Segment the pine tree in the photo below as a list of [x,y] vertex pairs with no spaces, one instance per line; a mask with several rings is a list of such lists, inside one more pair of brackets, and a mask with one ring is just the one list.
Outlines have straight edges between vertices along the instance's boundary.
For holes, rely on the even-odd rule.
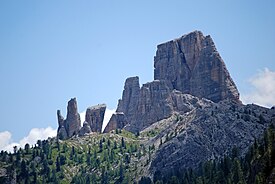
[[99,145],[99,152],[102,152],[103,148],[103,145],[102,140],[100,140]]
[[60,167],[60,160],[59,156],[57,156],[56,161],[56,172],[59,172],[61,170]]
[[245,183],[243,173],[240,162],[238,159],[239,158],[234,158],[232,174],[233,174],[232,176],[234,183],[243,184]]
[[26,146],[24,148],[26,152],[26,154],[29,154],[30,145],[28,143],[24,145]]
[[126,148],[125,142],[123,136],[121,139],[121,146],[122,148]]

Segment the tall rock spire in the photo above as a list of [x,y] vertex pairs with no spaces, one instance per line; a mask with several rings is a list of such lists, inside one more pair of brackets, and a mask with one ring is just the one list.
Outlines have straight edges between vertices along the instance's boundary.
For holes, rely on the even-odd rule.
[[68,133],[68,136],[71,137],[74,135],[78,134],[79,129],[80,131],[81,125],[80,116],[78,112],[77,105],[77,103],[76,98],[72,98],[68,103],[67,110],[66,124],[66,128]]
[[57,115],[59,127],[58,128],[57,135],[59,139],[66,139],[73,136],[78,134],[81,127],[80,115],[79,114],[77,108],[77,103],[76,98],[72,98],[68,103],[67,108],[67,116],[65,120],[61,114],[60,110],[57,111]]

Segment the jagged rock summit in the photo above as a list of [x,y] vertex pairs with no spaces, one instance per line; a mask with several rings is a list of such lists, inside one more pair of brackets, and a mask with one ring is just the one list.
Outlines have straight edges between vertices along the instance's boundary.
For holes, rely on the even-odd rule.
[[154,58],[154,81],[143,84],[141,88],[139,82],[139,77],[131,77],[126,79],[121,101],[119,100],[116,112],[124,114],[124,119],[129,123],[122,127],[123,123],[118,123],[115,121],[110,121],[111,124],[105,132],[111,131],[110,127],[125,128],[130,131],[135,132],[140,131],[154,123],[162,119],[170,117],[175,112],[180,112],[187,111],[186,106],[191,101],[186,101],[186,94],[209,100],[216,103],[225,100],[231,100],[241,104],[238,90],[229,73],[226,68],[225,64],[215,47],[213,40],[210,36],[205,36],[199,31],[194,31],[177,39],[166,42],[157,46],[156,56]]

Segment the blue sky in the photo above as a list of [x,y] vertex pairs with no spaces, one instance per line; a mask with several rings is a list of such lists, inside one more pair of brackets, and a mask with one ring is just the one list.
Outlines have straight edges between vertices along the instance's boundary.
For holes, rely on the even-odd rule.
[[1,120],[0,132],[9,131],[12,135],[11,141],[18,141],[29,134],[31,129],[50,127],[57,129],[56,110],[60,108],[65,117],[67,101],[72,97],[76,97],[78,101],[78,108],[81,113],[89,106],[101,103],[106,103],[109,109],[115,109],[118,100],[121,96],[125,79],[130,76],[139,76],[142,84],[153,80],[153,58],[155,54],[157,44],[174,39],[194,30],[200,30],[206,35],[210,34],[227,66],[241,94],[248,94],[247,98],[252,97],[261,80],[255,83],[257,76],[271,78],[270,86],[275,86],[274,80],[275,62],[275,1],[270,0],[262,1],[220,1],[216,0],[200,1],[165,0],[113,1],[76,1],[68,0],[52,1],[16,1],[2,0],[0,4],[0,67],[1,103],[0,110]]

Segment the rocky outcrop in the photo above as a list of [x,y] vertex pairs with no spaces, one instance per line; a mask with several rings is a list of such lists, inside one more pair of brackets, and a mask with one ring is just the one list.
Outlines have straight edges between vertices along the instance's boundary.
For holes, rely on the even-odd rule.
[[119,112],[117,112],[113,114],[109,122],[105,128],[104,131],[104,133],[108,133],[109,132],[116,129],[120,129],[124,128],[127,124],[128,123],[124,114],[125,113]]
[[67,116],[65,121],[63,117],[61,114],[60,110],[57,111],[58,125],[59,125],[57,133],[58,138],[61,139],[66,139],[78,134],[81,126],[80,117],[80,116],[77,109],[77,103],[76,98],[72,98],[68,103],[67,110]]
[[226,99],[230,99],[239,101],[239,93],[236,86],[231,78],[221,57],[216,49],[213,41],[210,36],[205,36],[199,31],[195,31],[177,39],[158,45],[156,55],[154,59],[154,80],[166,80],[172,84],[174,90],[175,88],[183,93],[191,94],[194,96],[206,98],[216,102]]
[[83,127],[81,127],[81,123],[80,116],[77,109],[77,105],[76,98],[72,98],[68,103],[67,110],[67,116],[65,120],[61,114],[60,110],[57,111],[58,126],[57,137],[62,140],[70,138],[75,135],[78,136],[82,136],[86,134],[88,134],[92,132],[102,132],[102,128],[106,106],[105,104],[101,104],[87,108],[86,112],[85,121],[83,124]]
[[104,117],[104,116],[106,109],[106,105],[104,104],[101,104],[87,108],[86,113],[85,120],[88,124],[90,127],[92,132],[102,132],[102,128]]
[[83,136],[92,132],[92,131],[89,124],[85,121],[83,124],[83,126],[80,130],[79,132],[79,136]]
[[[137,132],[149,126],[153,123],[158,121],[162,119],[170,117],[174,112],[184,113],[192,110],[195,108],[201,107],[201,102],[207,103],[206,102],[210,103],[210,101],[205,99],[194,98],[193,96],[188,94],[184,94],[177,90],[172,90],[172,87],[169,82],[162,80],[153,80],[155,81],[144,84],[139,90],[136,88],[138,95],[135,103],[131,102],[130,105],[134,104],[136,105],[132,106],[133,109],[130,114],[126,109],[123,113],[129,123],[124,128],[129,131],[133,132]],[[112,130],[112,127],[118,127],[110,124],[114,123],[110,121],[108,124],[108,131]],[[131,84],[130,87],[128,85],[127,91],[133,91]],[[123,110],[120,105],[116,111]],[[121,99],[119,104],[124,104],[125,102]],[[124,97],[125,91],[122,99],[128,99]],[[126,80],[125,85],[126,87],[128,79]],[[192,101],[188,99],[192,97]],[[118,128],[123,128],[122,126]],[[138,80],[135,82],[138,83]],[[127,109],[127,107],[124,108]]]
[[134,120],[137,108],[140,92],[140,90],[139,77],[135,76],[137,77],[131,77],[126,79],[123,92],[122,98],[123,99],[119,100],[118,106],[116,112],[124,112],[124,113],[127,117],[128,121],[131,122]]

